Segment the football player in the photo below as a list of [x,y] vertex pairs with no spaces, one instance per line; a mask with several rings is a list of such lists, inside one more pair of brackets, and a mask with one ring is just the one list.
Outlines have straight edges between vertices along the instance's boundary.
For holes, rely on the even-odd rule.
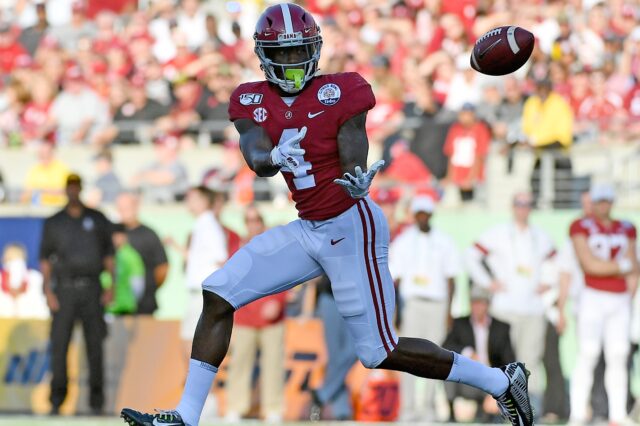
[[204,308],[194,336],[189,371],[181,401],[175,410],[148,414],[125,408],[120,414],[131,425],[197,425],[205,401],[219,366],[227,352],[235,310],[263,296],[283,291],[324,273],[329,276],[338,309],[348,326],[359,358],[365,367],[397,370],[427,378],[460,382],[482,389],[496,398],[503,412],[513,425],[525,426],[534,423],[528,393],[528,373],[520,362],[499,368],[491,368],[440,347],[427,340],[396,336],[392,326],[394,307],[394,286],[387,264],[389,229],[382,210],[367,196],[372,180],[384,162],[376,162],[367,170],[368,141],[365,126],[366,115],[376,102],[370,86],[358,73],[317,74],[322,42],[320,30],[312,15],[300,6],[284,3],[269,7],[259,18],[254,35],[255,48],[267,80],[242,84],[231,95],[229,110],[230,117],[241,136],[240,146],[247,163],[258,176],[273,176],[280,171],[289,186],[299,214],[299,219],[255,237],[235,254],[226,264],[203,281]]
[[[627,358],[630,347],[630,327],[632,296],[636,292],[639,270],[636,251],[636,227],[630,222],[612,218],[611,211],[615,196],[614,188],[607,184],[597,184],[590,189],[592,208],[591,215],[580,218],[571,224],[570,231],[574,254],[582,273],[584,286],[580,289],[577,320],[578,353],[570,389],[570,419],[572,423],[583,424],[587,422],[589,398],[593,385],[594,371],[603,350],[605,358],[605,386],[608,399],[609,425],[623,424],[627,416],[626,406],[628,389]],[[569,291],[568,282],[563,282],[558,305],[559,311],[564,317],[564,305]]]

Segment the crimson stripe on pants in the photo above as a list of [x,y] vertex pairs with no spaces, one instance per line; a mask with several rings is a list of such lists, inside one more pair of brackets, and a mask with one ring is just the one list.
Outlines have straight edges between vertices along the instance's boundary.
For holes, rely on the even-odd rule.
[[386,340],[382,326],[378,304],[369,261],[368,244],[368,233],[366,221],[360,202],[357,202],[357,206],[363,228],[364,254],[364,259],[367,271],[370,289],[374,305],[378,330],[383,343],[384,348],[387,353],[391,352]]
[[382,312],[382,316],[384,321],[385,329],[393,347],[395,350],[396,344],[394,340],[393,340],[388,321],[386,312],[386,308],[381,278],[377,261],[375,246],[375,225],[374,218],[366,199],[363,199],[363,202],[368,214],[370,221],[371,225],[372,241],[371,245],[372,253],[373,264],[378,286],[381,302]]

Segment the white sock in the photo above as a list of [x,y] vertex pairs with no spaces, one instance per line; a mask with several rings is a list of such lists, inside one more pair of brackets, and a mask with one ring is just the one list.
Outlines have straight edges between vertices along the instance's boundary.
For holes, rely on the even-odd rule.
[[197,426],[199,422],[200,416],[218,369],[218,368],[204,362],[190,358],[188,374],[181,400],[176,409],[181,416],[184,422],[189,426]]
[[466,384],[482,390],[495,397],[502,395],[507,389],[509,384],[509,380],[504,372],[498,368],[492,368],[459,354],[454,352],[454,360],[452,368],[446,381],[455,382]]

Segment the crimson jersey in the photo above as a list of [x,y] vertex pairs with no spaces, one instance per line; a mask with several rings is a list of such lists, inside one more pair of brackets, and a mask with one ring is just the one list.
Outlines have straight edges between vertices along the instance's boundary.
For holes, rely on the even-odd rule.
[[[584,217],[573,222],[570,227],[570,236],[582,234],[586,236],[588,244],[593,254],[597,257],[604,260],[616,260],[624,256],[631,244],[635,244],[636,232],[634,225],[628,222],[616,220],[612,223],[611,227],[607,228],[592,217]],[[625,278],[619,275],[611,276],[595,276],[585,273],[585,282],[586,286],[603,291],[616,292],[624,292],[627,290]]]
[[[307,83],[302,91],[294,98],[282,98],[276,87],[266,81],[254,82],[242,84],[232,93],[229,106],[229,115],[232,122],[238,119],[250,119],[266,130],[274,145],[289,139],[303,127],[307,126],[307,133],[300,145],[306,152],[304,156],[296,158],[301,165],[293,172],[285,167],[280,168],[291,192],[300,217],[309,220],[324,220],[337,216],[355,204],[356,200],[352,199],[342,187],[332,181],[342,176],[337,140],[339,129],[345,122],[356,115],[369,110],[375,105],[375,98],[369,84],[358,73],[342,73],[317,76]],[[293,103],[289,106],[285,101],[292,99]]]

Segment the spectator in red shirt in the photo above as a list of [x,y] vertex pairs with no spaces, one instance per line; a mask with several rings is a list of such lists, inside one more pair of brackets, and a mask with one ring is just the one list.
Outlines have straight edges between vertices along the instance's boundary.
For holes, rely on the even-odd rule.
[[403,85],[396,77],[390,76],[385,76],[374,82],[377,89],[377,98],[375,107],[368,113],[366,126],[370,141],[374,144],[383,142],[387,137],[396,132],[403,118],[402,110],[404,105],[403,100]]
[[152,49],[154,41],[153,37],[146,31],[138,33],[132,35],[128,43],[129,55],[133,66],[136,72],[140,73],[145,71],[149,64],[155,61]]
[[598,71],[591,74],[589,82],[591,93],[581,104],[577,112],[577,116],[578,120],[588,123],[600,130],[607,130],[612,119],[623,106],[623,101],[620,96],[607,90],[605,77],[603,73]]
[[37,76],[32,80],[31,91],[31,100],[27,103],[23,112],[20,118],[20,122],[23,133],[23,143],[28,144],[40,141],[55,142],[55,132],[51,131],[47,126],[49,119],[49,112],[55,93],[55,88],[48,79],[42,76]]
[[95,37],[93,40],[93,51],[100,55],[104,55],[112,44],[116,43],[122,42],[116,34],[114,26],[116,19],[116,15],[109,11],[102,11],[96,17],[96,25],[97,29]]
[[449,13],[443,15],[440,19],[439,27],[435,31],[427,50],[427,54],[431,54],[441,50],[445,51],[454,57],[467,51],[469,46],[469,39],[463,23],[458,15]]
[[129,75],[132,69],[132,65],[125,45],[116,40],[114,40],[111,44],[106,47],[105,53],[105,57],[107,61],[108,69],[108,76],[113,79],[123,78]]
[[18,41],[15,33],[12,28],[10,23],[6,22],[0,22],[0,72],[5,76],[13,71],[17,67],[18,63],[25,58],[29,58],[29,54]]
[[588,69],[582,68],[573,74],[570,79],[570,95],[569,102],[575,117],[575,131],[577,135],[584,133],[588,130],[590,124],[587,120],[586,123],[580,113],[583,104],[587,99],[591,97],[590,76]]
[[627,128],[628,136],[632,136],[640,134],[640,71],[634,79],[635,82],[632,88],[629,90],[624,99],[624,106],[627,119]]
[[187,37],[184,33],[179,32],[175,32],[173,36],[173,41],[176,48],[176,53],[174,57],[163,65],[163,71],[165,78],[171,81],[179,77],[185,68],[187,66],[199,58],[189,49]]
[[391,159],[390,164],[384,172],[384,178],[388,179],[400,184],[406,184],[416,186],[428,186],[431,178],[431,174],[420,158],[409,150],[409,145],[407,141],[400,139],[394,143],[390,150],[390,155]]
[[453,184],[459,188],[462,201],[473,201],[475,185],[484,180],[484,167],[485,159],[488,153],[491,136],[488,127],[477,119],[474,105],[466,102],[459,113],[457,122],[453,124],[448,133],[444,148],[444,153],[449,159],[446,181]]
[[97,18],[101,12],[111,12],[119,15],[128,14],[135,10],[137,7],[138,2],[134,0],[88,0],[87,11],[87,16],[90,18]]
[[408,223],[399,221],[397,213],[398,205],[402,195],[401,189],[396,187],[388,188],[384,188],[380,187],[371,192],[371,196],[380,207],[382,209],[389,226],[390,237],[390,241],[393,241],[406,227]]
[[460,18],[462,23],[467,31],[470,32],[473,26],[478,10],[478,0],[448,0],[441,3],[440,13],[445,14],[451,13],[456,15]]
[[[234,331],[231,344],[231,354],[227,378],[228,406],[226,417],[229,421],[236,422],[249,411],[251,399],[251,380],[257,349],[261,351],[260,362],[260,406],[262,415],[270,423],[281,423],[284,412],[284,382],[285,378],[284,353],[284,323],[286,299],[286,291],[278,294],[263,298],[237,310],[234,316]],[[245,213],[245,223],[248,233],[245,243],[266,230],[263,218],[256,206],[248,206]]]

